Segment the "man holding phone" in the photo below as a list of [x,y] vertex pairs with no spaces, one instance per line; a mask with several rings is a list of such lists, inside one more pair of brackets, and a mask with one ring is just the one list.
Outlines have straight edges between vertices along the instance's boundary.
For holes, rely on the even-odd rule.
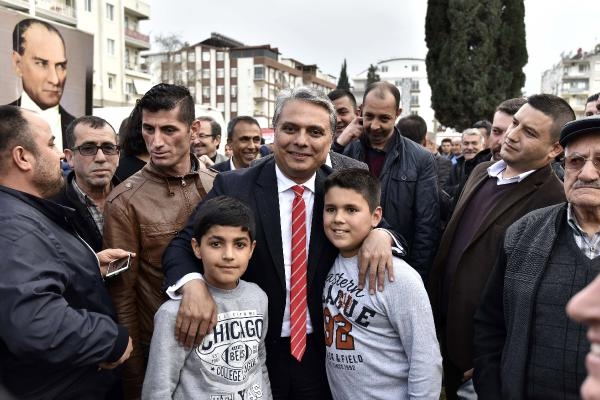
[[402,136],[400,131],[395,127],[395,121],[401,113],[400,102],[400,91],[389,82],[377,82],[368,86],[364,95],[361,110],[361,116],[355,118],[337,138],[332,145],[333,150],[368,164],[371,174],[380,180],[382,187],[381,205],[384,211],[384,217],[394,230],[399,233],[407,240],[409,247],[407,262],[418,271],[425,282],[437,248],[440,231],[437,175],[435,162],[431,154],[419,145]]
[[56,148],[50,126],[37,113],[14,106],[0,106],[0,220],[4,222],[0,235],[1,272],[0,291],[0,386],[18,399],[45,399],[49,398],[103,400],[117,379],[114,369],[128,359],[132,349],[132,342],[125,327],[116,323],[116,314],[102,281],[100,271],[112,259],[126,256],[127,252],[117,249],[109,249],[96,254],[78,236],[72,224],[73,212],[46,199],[55,194],[64,183],[60,166],[61,153]]

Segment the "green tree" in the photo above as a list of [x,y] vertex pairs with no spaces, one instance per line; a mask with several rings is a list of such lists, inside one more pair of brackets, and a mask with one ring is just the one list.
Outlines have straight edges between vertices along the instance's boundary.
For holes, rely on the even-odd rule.
[[347,65],[346,60],[345,58],[341,68],[340,75],[337,85],[337,89],[343,89],[350,90],[350,85],[347,73]]
[[366,83],[367,87],[372,83],[380,81],[380,77],[378,73],[377,74],[378,68],[378,67],[371,64],[368,69],[367,77],[367,81]]
[[428,51],[426,62],[429,83],[432,89],[431,99],[436,118],[441,124],[454,127],[461,130],[470,126],[477,120],[492,118],[494,110],[500,102],[506,99],[520,96],[525,79],[523,68],[527,61],[524,20],[524,7],[523,0],[429,0],[425,26]]

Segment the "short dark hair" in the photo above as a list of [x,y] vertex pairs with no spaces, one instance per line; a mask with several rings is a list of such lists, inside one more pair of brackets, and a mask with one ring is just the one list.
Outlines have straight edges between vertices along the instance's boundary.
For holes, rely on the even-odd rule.
[[427,132],[427,125],[424,119],[417,115],[410,115],[400,119],[396,124],[396,126],[402,135],[415,142],[419,144],[422,144]]
[[129,117],[124,120],[119,130],[119,143],[122,155],[133,156],[144,155],[149,154],[143,137],[142,130],[142,113],[138,103],[135,105]]
[[249,124],[253,124],[259,127],[260,130],[260,125],[256,119],[250,116],[246,116],[244,115],[242,116],[238,116],[231,119],[227,126],[227,141],[229,142],[233,140],[233,135],[235,127],[239,122],[244,122]]
[[[109,122],[102,118],[95,116],[83,116],[77,118],[70,123],[67,127],[65,133],[65,142],[64,147],[70,149],[74,146],[76,141],[74,132],[76,127],[81,124],[86,125],[94,129],[99,129],[108,126],[115,132],[114,128],[112,126]],[[115,137],[116,139],[116,132]]]
[[65,42],[59,30],[54,26],[44,21],[36,19],[31,18],[27,18],[20,21],[16,24],[13,30],[12,36],[13,46],[13,51],[17,52],[18,54],[23,55],[25,50],[24,46],[26,42],[24,36],[27,31],[31,25],[37,24],[42,26],[46,28],[49,32],[54,33],[58,35],[63,45],[63,48],[66,54],[66,49]]
[[363,105],[364,107],[366,97],[371,91],[376,90],[381,95],[378,97],[383,97],[383,93],[388,92],[394,96],[396,109],[400,108],[400,93],[398,88],[394,85],[388,82],[384,81],[379,81],[370,84],[367,88],[363,96]]
[[473,124],[473,128],[479,129],[480,128],[484,128],[486,137],[489,137],[491,132],[492,125],[490,121],[486,120],[481,120],[479,121],[478,121]]
[[172,110],[179,106],[179,120],[190,126],[194,120],[195,109],[194,106],[194,101],[188,89],[182,86],[162,83],[156,85],[146,92],[141,99],[139,99],[138,104],[142,111],[146,110],[150,112],[156,112],[164,110]]
[[529,105],[545,114],[553,120],[553,124],[550,131],[551,137],[553,140],[558,141],[560,137],[561,129],[566,123],[575,119],[575,113],[567,102],[563,99],[557,96],[549,94],[537,94],[528,97],[527,102]]
[[597,102],[600,96],[600,92],[597,93],[593,94],[589,96],[586,100],[586,104],[592,102]]
[[380,205],[381,191],[381,186],[378,179],[372,176],[368,170],[357,168],[350,168],[337,171],[328,176],[324,184],[324,193],[326,194],[331,188],[336,187],[352,190],[360,194],[365,199],[369,206],[370,211],[374,212],[376,208]]
[[527,102],[527,98],[523,97],[516,97],[518,98],[513,98],[505,100],[499,104],[495,111],[497,112],[499,111],[511,116],[512,116]]
[[202,203],[196,216],[193,229],[193,237],[199,242],[210,228],[217,225],[232,227],[240,227],[244,232],[248,232],[251,242],[255,238],[255,221],[254,214],[250,208],[243,202],[235,198],[227,196],[218,196]]
[[32,136],[32,133],[28,122],[23,115],[23,111],[20,107],[7,105],[5,106],[0,106],[0,173],[5,173],[9,162],[11,158],[10,153],[15,146],[21,146],[27,150],[37,154],[38,150],[37,146]]
[[441,140],[441,142],[442,144],[448,142],[451,144],[452,144],[452,140],[449,138],[445,138]]
[[217,137],[221,137],[221,128],[220,124],[217,123],[215,119],[209,116],[200,116],[195,119],[196,121],[200,121],[209,122],[211,130],[211,135],[213,139],[216,139]]
[[327,94],[328,97],[332,102],[338,99],[343,97],[347,97],[349,99],[353,106],[356,111],[357,107],[357,104],[355,96],[348,90],[346,89],[335,89]]

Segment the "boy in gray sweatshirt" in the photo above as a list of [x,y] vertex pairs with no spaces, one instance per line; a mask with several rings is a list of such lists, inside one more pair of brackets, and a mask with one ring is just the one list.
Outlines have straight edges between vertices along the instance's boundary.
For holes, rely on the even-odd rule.
[[154,318],[154,329],[142,394],[142,399],[272,399],[266,364],[266,353],[264,340],[267,332],[267,295],[256,285],[239,279],[246,269],[255,246],[254,235],[255,224],[252,212],[244,203],[230,197],[220,196],[202,203],[195,223],[192,247],[197,258],[202,261],[204,269],[203,277],[217,306],[217,324],[198,347],[187,349],[180,346],[174,336],[179,300],[169,300],[160,307]]
[[382,210],[380,206],[380,183],[367,171],[356,169],[348,169],[331,174],[326,181],[323,219],[326,236],[341,251],[327,277],[323,295],[327,374],[332,394],[335,399],[439,399],[441,387],[441,358],[428,297],[419,274],[400,258],[393,258],[394,281],[386,284],[384,291],[369,295],[368,288],[358,289],[358,250],[371,230],[377,226],[382,217]]

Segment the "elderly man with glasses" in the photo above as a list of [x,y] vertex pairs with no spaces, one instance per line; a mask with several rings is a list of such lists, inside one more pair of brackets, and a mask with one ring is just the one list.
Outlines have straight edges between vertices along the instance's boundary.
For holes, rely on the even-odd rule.
[[72,170],[67,177],[67,182],[59,193],[52,199],[57,203],[74,209],[78,217],[73,220],[78,233],[90,246],[96,252],[102,250],[102,234],[104,222],[103,212],[105,201],[113,187],[119,183],[114,174],[119,162],[119,148],[115,131],[109,123],[101,118],[93,116],[86,116],[75,119],[67,128],[65,135],[65,157]]

